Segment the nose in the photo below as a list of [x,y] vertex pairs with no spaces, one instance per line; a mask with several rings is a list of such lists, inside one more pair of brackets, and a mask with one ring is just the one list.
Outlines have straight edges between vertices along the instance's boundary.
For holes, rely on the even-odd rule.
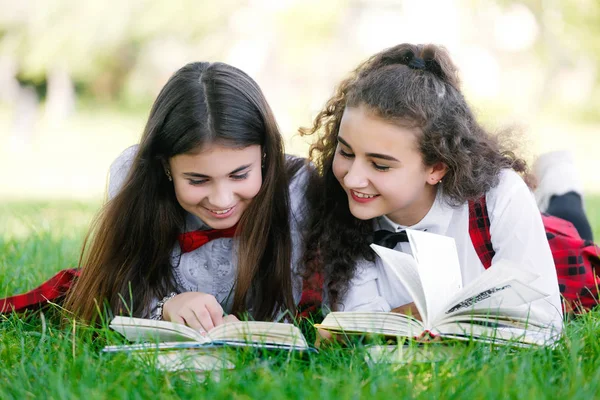
[[368,182],[367,172],[365,166],[359,160],[355,160],[351,164],[346,174],[343,179],[346,187],[353,189],[364,188],[368,186]]
[[227,208],[233,205],[234,201],[234,195],[231,187],[226,183],[216,183],[213,187],[208,197],[209,202],[211,206],[218,210]]

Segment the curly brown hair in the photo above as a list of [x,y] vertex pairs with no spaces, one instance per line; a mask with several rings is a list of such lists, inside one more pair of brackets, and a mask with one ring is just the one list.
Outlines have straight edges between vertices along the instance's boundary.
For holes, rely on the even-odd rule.
[[317,139],[310,148],[308,155],[319,171],[314,177],[308,193],[312,213],[305,257],[308,275],[317,271],[325,272],[330,305],[335,309],[339,307],[355,271],[358,259],[374,260],[374,255],[369,246],[369,237],[372,232],[372,221],[361,221],[351,215],[346,194],[333,174],[332,167],[341,119],[346,107],[365,107],[376,116],[400,126],[410,128],[418,132],[419,146],[425,165],[432,166],[441,162],[449,167],[443,181],[445,200],[454,206],[479,197],[498,184],[500,170],[510,168],[523,175],[527,174],[527,164],[496,136],[488,132],[479,124],[461,92],[457,70],[445,48],[434,45],[401,44],[376,54],[364,62],[337,87],[334,95],[315,119],[312,127],[299,129],[302,136],[316,135]]

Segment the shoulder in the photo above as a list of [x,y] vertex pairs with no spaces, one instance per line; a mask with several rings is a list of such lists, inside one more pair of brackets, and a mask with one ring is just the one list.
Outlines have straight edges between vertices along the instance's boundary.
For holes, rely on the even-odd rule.
[[535,215],[535,219],[540,219],[540,214],[532,192],[519,174],[512,170],[505,169],[501,172],[499,184],[486,194],[486,200],[488,212],[492,226],[499,221],[503,221],[506,225],[521,223],[529,219],[529,217]]
[[500,171],[498,184],[494,188],[490,189],[486,195],[486,200],[488,207],[492,209],[497,208],[512,202],[528,201],[527,202],[533,201],[533,195],[523,179],[518,173],[511,169],[504,169]]
[[122,151],[119,156],[115,159],[111,165],[111,174],[113,171],[117,172],[121,170],[128,165],[132,165],[131,164],[137,153],[139,147],[140,146],[136,144],[129,147]]
[[291,155],[286,155],[286,173],[288,174],[289,178],[290,196],[293,197],[297,195],[301,195],[303,196],[310,177],[315,170],[314,166],[306,159],[304,158]]
[[315,170],[315,168],[309,163],[307,159],[290,155],[286,155],[286,172],[289,177],[289,194],[290,208],[292,219],[298,221],[304,219],[308,212],[306,197],[306,192],[310,177]]
[[520,175],[512,169],[502,169],[499,174],[499,182],[496,187],[492,189],[504,191],[509,190],[514,190],[518,188],[527,188],[527,186],[521,175]]
[[109,177],[108,194],[109,198],[113,198],[118,192],[122,186],[128,174],[134,159],[137,153],[139,145],[133,145],[124,150],[112,163],[109,170]]

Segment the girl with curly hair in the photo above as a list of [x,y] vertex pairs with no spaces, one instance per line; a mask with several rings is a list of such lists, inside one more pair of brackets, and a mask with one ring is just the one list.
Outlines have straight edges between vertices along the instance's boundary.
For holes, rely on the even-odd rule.
[[[321,276],[324,281],[324,299],[334,311],[392,311],[417,314],[412,299],[400,282],[387,278],[385,268],[368,245],[375,240],[399,251],[410,253],[410,246],[397,234],[407,228],[449,236],[455,238],[464,286],[503,258],[540,277],[532,285],[549,296],[531,303],[531,307],[559,330],[562,326],[561,300],[555,265],[540,213],[525,179],[527,175],[526,163],[505,145],[499,136],[488,133],[477,121],[460,90],[457,71],[445,49],[432,45],[401,44],[376,54],[358,67],[351,76],[340,84],[334,96],[317,116],[312,127],[301,129],[301,135],[319,135],[310,150],[310,157],[319,173],[309,188],[312,214],[305,258],[308,278]],[[305,284],[319,285],[319,279],[306,279]]]

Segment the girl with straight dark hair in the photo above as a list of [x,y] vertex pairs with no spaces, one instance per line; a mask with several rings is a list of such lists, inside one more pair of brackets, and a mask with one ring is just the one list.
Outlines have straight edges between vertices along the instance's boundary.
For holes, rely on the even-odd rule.
[[196,62],[186,65],[173,75],[159,94],[153,106],[140,144],[126,150],[110,167],[109,200],[95,221],[86,240],[80,262],[82,268],[74,286],[68,292],[66,308],[84,320],[93,321],[106,303],[114,314],[129,314],[184,323],[199,330],[208,330],[230,318],[246,314],[255,320],[272,320],[285,311],[294,313],[299,294],[299,283],[294,278],[298,252],[292,250],[301,247],[302,193],[307,173],[302,160],[285,156],[281,136],[272,113],[258,85],[245,72],[223,63]]

